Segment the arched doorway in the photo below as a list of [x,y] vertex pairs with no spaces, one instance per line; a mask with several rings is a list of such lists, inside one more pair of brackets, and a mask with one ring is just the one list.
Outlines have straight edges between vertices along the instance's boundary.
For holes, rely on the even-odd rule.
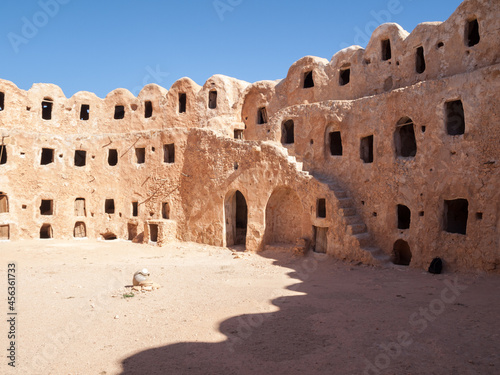
[[407,266],[409,265],[411,261],[412,255],[409,244],[405,241],[401,239],[399,239],[394,243],[393,250],[393,256],[392,260],[394,264],[399,265],[403,265]]
[[238,190],[228,194],[225,201],[225,217],[226,239],[226,246],[241,245],[246,245],[246,240],[248,217],[248,212],[246,200],[243,194]]
[[266,223],[265,240],[266,244],[280,243],[283,244],[295,244],[296,240],[302,237],[302,218],[303,210],[302,205],[298,196],[291,188],[277,188],[272,194],[268,201],[266,208]]

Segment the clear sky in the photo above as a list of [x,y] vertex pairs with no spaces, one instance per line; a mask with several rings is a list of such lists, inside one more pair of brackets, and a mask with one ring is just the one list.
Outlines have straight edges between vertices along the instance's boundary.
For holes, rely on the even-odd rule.
[[26,90],[38,82],[54,83],[60,86],[68,98],[78,91],[92,91],[102,98],[115,88],[125,88],[137,95],[144,84],[155,83],[168,89],[179,78],[188,76],[201,85],[213,74],[223,74],[251,82],[284,78],[290,66],[303,56],[312,55],[329,59],[339,50],[349,45],[357,44],[365,47],[369,37],[375,26],[388,21],[398,23],[409,32],[420,22],[446,20],[460,4],[461,0],[311,0],[307,1],[287,0],[141,0],[11,0],[2,2],[0,17],[0,78],[12,81],[19,87]]

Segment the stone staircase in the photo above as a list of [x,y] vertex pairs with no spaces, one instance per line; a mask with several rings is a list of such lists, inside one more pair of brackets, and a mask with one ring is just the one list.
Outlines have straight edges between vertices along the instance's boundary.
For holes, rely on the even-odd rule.
[[336,181],[331,177],[309,172],[303,169],[303,162],[297,160],[298,156],[290,149],[287,149],[287,156],[290,163],[295,164],[296,168],[300,173],[309,175],[321,183],[328,186],[329,189],[338,201],[340,210],[341,220],[345,223],[347,234],[353,236],[358,243],[361,251],[365,252],[368,257],[369,263],[381,265],[387,264],[391,264],[390,257],[377,247],[373,246],[374,242],[372,236],[368,231],[368,229],[361,216],[356,210],[353,198],[349,196],[348,191],[344,188]]

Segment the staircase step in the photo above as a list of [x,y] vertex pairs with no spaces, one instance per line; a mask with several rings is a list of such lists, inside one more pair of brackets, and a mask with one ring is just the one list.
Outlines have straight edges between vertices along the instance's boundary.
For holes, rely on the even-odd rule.
[[359,234],[367,232],[367,228],[365,224],[363,223],[360,223],[356,224],[352,224],[348,225],[348,233],[351,234]]
[[353,206],[353,200],[350,198],[340,198],[342,199],[338,199],[340,209],[341,208],[348,208]]
[[338,190],[333,190],[335,195],[338,199],[343,198],[347,198],[348,196],[347,192],[346,191]]
[[341,208],[340,211],[344,217],[358,216],[355,208],[353,207],[344,207],[346,208]]
[[354,214],[356,215],[344,216],[344,220],[347,225],[360,224],[364,224],[361,216]]
[[372,243],[372,239],[371,236],[368,232],[364,232],[364,233],[355,234],[354,236],[358,241],[360,245],[360,247],[364,248],[365,247],[370,247],[368,246]]
[[298,171],[302,171],[303,169],[303,162],[296,162],[295,165],[296,163],[296,168]]
[[291,163],[295,163],[296,161],[296,160],[295,156],[289,156],[291,155],[287,156],[288,161]]

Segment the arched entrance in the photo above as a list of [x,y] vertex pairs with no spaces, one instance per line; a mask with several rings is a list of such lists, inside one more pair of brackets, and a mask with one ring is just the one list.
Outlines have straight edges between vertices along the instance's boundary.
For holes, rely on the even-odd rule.
[[405,241],[401,239],[399,239],[394,243],[393,250],[393,255],[392,260],[394,264],[399,265],[403,265],[407,266],[409,265],[411,261],[412,255],[409,244]]
[[230,193],[226,196],[225,203],[225,217],[226,239],[226,246],[241,245],[246,245],[246,240],[248,217],[248,212],[246,200],[242,193],[238,190]]
[[278,243],[285,244],[295,244],[296,240],[302,237],[302,219],[303,209],[298,195],[291,188],[277,188],[272,194],[268,201],[266,208],[266,220],[265,243],[268,244]]

